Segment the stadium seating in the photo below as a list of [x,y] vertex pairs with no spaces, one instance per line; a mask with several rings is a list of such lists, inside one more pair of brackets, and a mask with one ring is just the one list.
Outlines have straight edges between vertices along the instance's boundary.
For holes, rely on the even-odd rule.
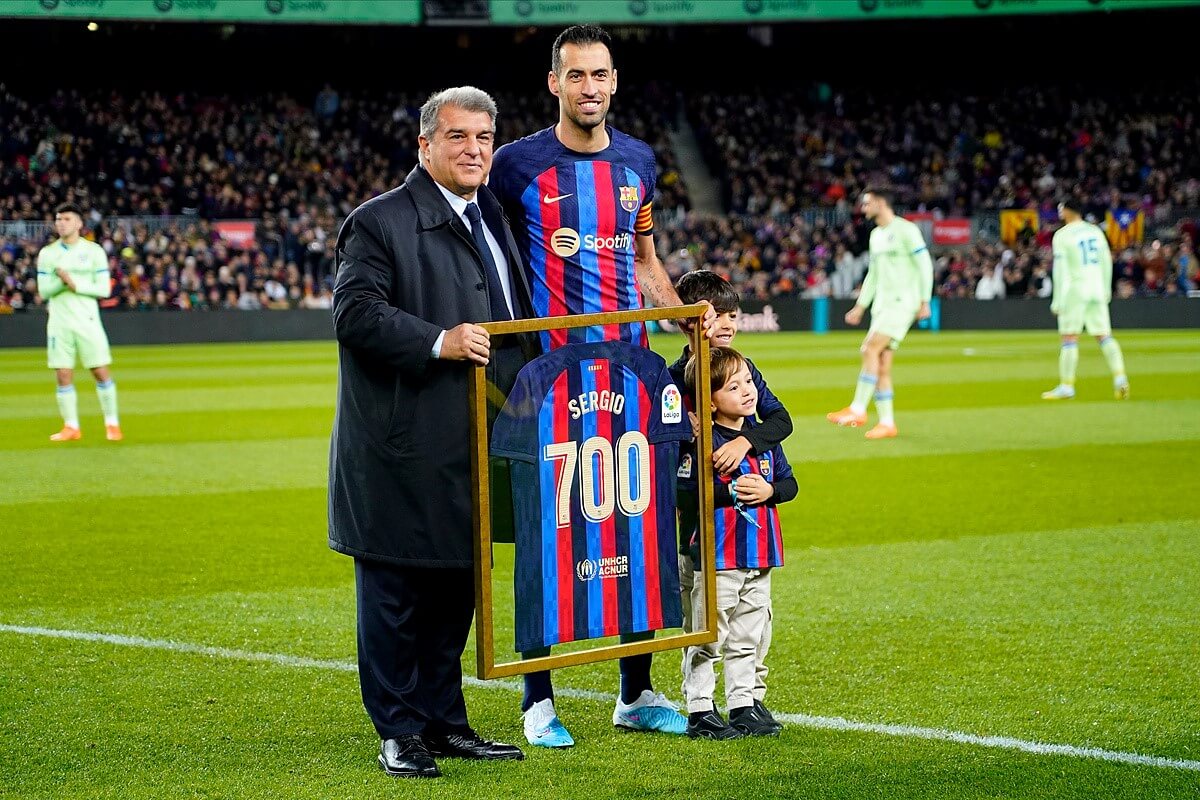
[[[852,215],[853,200],[865,185],[878,182],[897,189],[900,206],[949,214],[1049,204],[1058,193],[1078,187],[1099,210],[1119,199],[1159,219],[1200,204],[1200,151],[1194,131],[1200,92],[1148,92],[1120,105],[1102,93],[1072,94],[1066,87],[1029,89],[982,97],[881,99],[868,93],[798,92],[744,94],[680,93],[666,85],[652,84],[624,91],[614,107],[614,125],[653,144],[658,161],[658,247],[670,272],[706,266],[726,275],[746,298],[852,296],[865,270],[866,226]],[[340,219],[361,202],[392,187],[414,164],[420,97],[405,93],[324,94],[310,103],[282,93],[247,97],[62,91],[34,101],[0,88],[0,227],[0,289],[0,312],[37,305],[35,254],[48,238],[55,205],[72,200],[88,209],[97,238],[109,252],[116,282],[110,308],[179,309],[326,306],[331,283],[332,245]],[[1048,236],[1007,246],[982,241],[937,252],[936,292],[943,297],[1035,297],[1048,292]],[[1185,219],[1168,245],[1126,248],[1114,254],[1117,296],[1187,293],[1200,279],[1193,249],[1194,224]],[[696,215],[668,136],[685,109],[731,214],[716,218]],[[551,95],[499,94],[501,143],[534,132],[556,116]],[[223,220],[254,220],[251,244],[221,236]]]
[[912,98],[873,91],[757,92],[753,94],[689,93],[687,111],[715,175],[722,179],[727,209],[736,213],[787,213],[809,205],[846,206],[870,183],[894,188],[901,206],[964,214],[986,209],[1023,208],[1078,190],[1086,201],[1105,210],[1118,198],[1146,210],[1200,206],[1200,149],[1195,122],[1200,113],[1200,94],[1192,81],[1166,88],[1136,92],[1040,83],[1035,87],[980,94],[933,90],[922,84],[909,84]]

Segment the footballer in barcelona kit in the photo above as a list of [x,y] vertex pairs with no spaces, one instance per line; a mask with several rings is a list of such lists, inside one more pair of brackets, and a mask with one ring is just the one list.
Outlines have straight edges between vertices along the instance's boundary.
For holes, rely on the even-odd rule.
[[[609,127],[610,145],[599,153],[578,153],[561,144],[552,127],[501,147],[496,153],[488,187],[501,199],[526,265],[536,317],[642,309],[641,291],[635,270],[635,237],[653,233],[652,205],[656,174],[653,150],[645,143]],[[644,346],[648,343],[643,322],[542,332],[543,350],[548,351],[568,343],[621,340]]]
[[[679,299],[654,251],[652,208],[657,175],[653,150],[648,144],[612,128],[605,120],[617,83],[609,34],[594,25],[574,25],[562,31],[554,43],[547,87],[560,103],[557,124],[500,148],[495,154],[488,185],[504,207],[525,264],[536,317],[549,317],[642,309],[643,292],[658,306],[678,305]],[[683,735],[687,723],[674,704],[653,689],[650,653],[619,658],[620,690],[612,717],[615,727]],[[522,708],[526,739],[538,747],[569,747],[575,742],[554,710],[551,674],[546,671],[525,674]],[[619,341],[641,349],[649,344],[644,322],[547,331],[541,335],[542,350],[549,354],[568,345]],[[653,628],[622,635],[622,642],[653,637]],[[618,562],[601,562],[596,572],[624,569]],[[657,513],[672,510],[668,501],[656,499]],[[540,656],[545,647],[522,652],[526,658]],[[578,560],[589,571],[592,560]],[[586,463],[600,457],[593,453]]]

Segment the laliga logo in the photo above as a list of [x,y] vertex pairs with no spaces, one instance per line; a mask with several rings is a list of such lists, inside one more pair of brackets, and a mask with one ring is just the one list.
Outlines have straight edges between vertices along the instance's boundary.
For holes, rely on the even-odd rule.
[[661,399],[661,419],[664,424],[677,423],[681,423],[683,418],[682,409],[682,402],[680,392],[674,384],[670,384],[663,391]]
[[581,581],[587,582],[595,578],[598,573],[598,568],[597,564],[594,560],[585,558],[577,563],[575,569],[577,577]]

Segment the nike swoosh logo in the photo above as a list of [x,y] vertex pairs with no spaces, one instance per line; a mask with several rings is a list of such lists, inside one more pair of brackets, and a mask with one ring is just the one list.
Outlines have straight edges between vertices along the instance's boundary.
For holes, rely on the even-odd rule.
[[567,194],[551,197],[547,192],[542,199],[544,204],[552,204],[573,196],[573,194]]

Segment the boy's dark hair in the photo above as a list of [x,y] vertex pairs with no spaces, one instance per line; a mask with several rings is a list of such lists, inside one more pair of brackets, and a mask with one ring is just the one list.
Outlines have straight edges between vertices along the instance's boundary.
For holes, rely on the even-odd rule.
[[889,189],[868,187],[861,193],[864,195],[869,194],[878,199],[883,199],[890,209],[894,206],[895,195],[893,191]]
[[66,202],[57,206],[55,210],[55,214],[74,213],[82,219],[83,217],[83,213],[79,206],[74,203]]
[[1081,216],[1083,213],[1083,204],[1077,196],[1069,195],[1060,200],[1060,204],[1064,209],[1069,210]]
[[718,274],[710,270],[701,269],[685,273],[674,285],[683,304],[693,304],[702,300],[709,300],[717,314],[737,312],[739,305],[739,296],[730,283]]
[[[747,363],[746,358],[739,352],[731,347],[715,347],[710,350],[710,392],[714,392],[722,388],[741,366]],[[684,372],[686,388],[694,393],[696,386],[697,358],[694,354],[688,361]]]
[[612,38],[603,28],[592,24],[570,26],[563,30],[556,39],[553,45],[551,67],[552,72],[556,75],[560,74],[562,67],[561,48],[566,44],[572,44],[582,46],[593,44],[603,44],[610,54],[610,62],[612,58]]

